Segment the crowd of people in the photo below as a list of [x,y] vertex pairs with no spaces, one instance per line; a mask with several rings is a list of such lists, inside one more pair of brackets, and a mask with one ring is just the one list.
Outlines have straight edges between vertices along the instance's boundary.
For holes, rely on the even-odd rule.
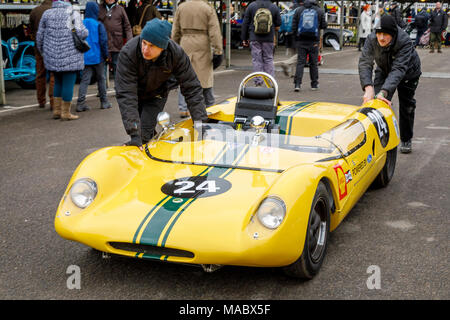
[[[68,0],[45,0],[43,4],[32,11],[33,35],[36,41],[37,94],[40,107],[45,105],[45,69],[52,73],[49,92],[51,108],[55,119],[70,120],[78,119],[77,115],[71,113],[71,105],[75,83],[78,73],[82,74],[76,108],[77,113],[91,109],[86,103],[87,88],[94,74],[97,81],[101,109],[110,109],[111,103],[107,100],[105,82],[105,67],[109,64],[115,77],[116,96],[125,129],[131,140],[125,144],[141,147],[154,136],[157,116],[164,108],[170,90],[178,88],[180,116],[192,116],[193,121],[205,121],[207,117],[206,107],[215,104],[213,70],[223,62],[223,41],[216,11],[204,0],[183,1],[178,7],[172,24],[165,20],[148,0],[135,1],[126,10],[114,0],[105,0],[100,6],[94,1],[87,2],[84,21]],[[408,153],[412,150],[411,144],[416,104],[414,97],[421,73],[420,60],[408,35],[404,30],[405,25],[398,7],[394,4],[388,14],[382,7],[373,21],[369,4],[362,8],[358,50],[362,51],[359,62],[359,70],[364,102],[376,97],[389,102],[398,90],[400,117],[401,152]],[[318,60],[320,37],[320,30],[327,28],[325,13],[314,0],[299,0],[295,5],[292,21],[293,48],[297,51],[290,60],[295,62],[294,91],[301,91],[304,67],[308,62],[312,90],[319,90]],[[279,8],[269,0],[255,0],[245,10],[241,34],[243,44],[250,47],[253,70],[267,73],[275,78],[275,70],[273,57],[278,31],[282,22]],[[447,18],[438,1],[435,10],[419,25],[421,13],[416,16],[416,25],[430,27],[433,41],[447,26]],[[81,50],[76,44],[75,37],[87,43],[89,51]],[[262,80],[255,77],[255,86],[263,85]],[[371,76],[376,62],[375,79]],[[436,48],[441,52],[440,41]]]

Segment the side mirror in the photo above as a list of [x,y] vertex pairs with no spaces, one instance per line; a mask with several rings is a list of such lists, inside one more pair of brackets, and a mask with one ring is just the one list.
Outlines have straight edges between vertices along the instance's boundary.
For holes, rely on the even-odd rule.
[[165,112],[160,112],[157,116],[157,122],[163,129],[165,131],[167,130],[170,124],[170,117],[169,113]]

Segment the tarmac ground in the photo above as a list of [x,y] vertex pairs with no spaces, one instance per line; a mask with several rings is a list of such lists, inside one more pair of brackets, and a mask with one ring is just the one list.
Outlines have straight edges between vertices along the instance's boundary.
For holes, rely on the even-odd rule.
[[[152,299],[235,300],[384,299],[392,300],[405,299],[448,300],[450,296],[449,248],[450,168],[450,48],[444,48],[442,54],[431,54],[425,49],[417,49],[421,58],[423,74],[416,92],[417,107],[412,154],[398,154],[395,175],[388,187],[381,190],[369,190],[331,236],[326,258],[319,274],[312,281],[300,281],[288,278],[278,269],[264,268],[225,267],[211,274],[204,273],[201,268],[112,256],[105,260],[96,252],[81,244],[62,239],[55,232],[53,222],[56,209],[73,171],[87,155],[102,147],[121,144],[128,141],[111,84],[108,96],[114,107],[107,110],[100,110],[95,85],[90,86],[88,103],[93,109],[79,114],[80,120],[65,122],[52,119],[48,106],[44,109],[37,108],[35,90],[23,90],[14,83],[6,83],[6,105],[0,107],[0,137],[1,155],[0,180],[0,299],[96,299],[105,300]],[[286,58],[284,47],[276,51],[276,78],[279,84],[281,100],[327,101],[357,105],[361,104],[362,94],[357,71],[359,53],[354,47],[340,51],[324,50],[324,63],[320,68],[320,91],[310,91],[309,74],[305,71],[302,92],[293,92],[293,81],[281,73],[280,62]],[[230,68],[219,67],[215,72],[214,90],[217,102],[236,95],[240,81],[252,70],[249,50],[232,50]],[[67,285],[71,266],[77,266],[81,272],[81,288],[70,289]],[[176,91],[171,91],[166,107],[174,122],[179,120]],[[379,289],[367,286],[374,269],[378,270],[381,277]],[[394,95],[393,109],[398,116],[398,98]],[[77,85],[73,96],[79,95]]]

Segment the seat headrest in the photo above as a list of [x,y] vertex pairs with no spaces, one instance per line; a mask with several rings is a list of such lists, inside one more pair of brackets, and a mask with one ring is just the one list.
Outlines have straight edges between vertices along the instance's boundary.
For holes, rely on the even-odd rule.
[[274,88],[262,87],[246,87],[242,89],[242,97],[253,99],[273,99],[275,96],[275,90]]

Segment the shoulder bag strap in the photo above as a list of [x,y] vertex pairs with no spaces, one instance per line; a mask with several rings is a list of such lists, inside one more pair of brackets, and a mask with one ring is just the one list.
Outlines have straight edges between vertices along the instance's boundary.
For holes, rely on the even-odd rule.
[[146,5],[146,7],[145,7],[140,19],[139,26],[141,26],[143,19],[145,16],[145,14],[147,10],[150,5]]

